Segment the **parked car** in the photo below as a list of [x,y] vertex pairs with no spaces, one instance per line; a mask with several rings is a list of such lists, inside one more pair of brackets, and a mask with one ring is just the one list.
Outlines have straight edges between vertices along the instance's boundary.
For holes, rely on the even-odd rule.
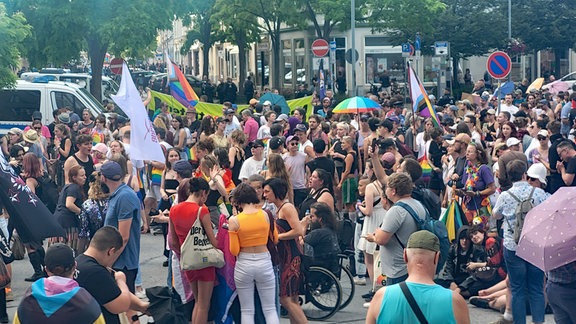
[[576,82],[576,71],[575,71],[566,75],[559,80],[566,82],[569,86],[569,90],[570,88],[571,90]]
[[[155,91],[163,92],[163,90],[166,86],[167,73],[160,73],[152,76],[150,80],[150,88]],[[191,75],[185,75],[186,79],[193,89],[198,96],[200,96],[202,87],[202,81],[195,76]]]

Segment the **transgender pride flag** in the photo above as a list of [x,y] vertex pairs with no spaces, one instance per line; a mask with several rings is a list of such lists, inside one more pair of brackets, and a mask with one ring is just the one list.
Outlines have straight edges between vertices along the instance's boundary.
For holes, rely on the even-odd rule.
[[410,91],[411,99],[413,106],[413,112],[425,118],[429,118],[431,117],[435,127],[439,127],[440,123],[436,114],[431,104],[425,89],[412,68],[408,62],[407,66],[409,77]]
[[171,61],[167,53],[165,53],[166,63],[168,75],[168,79],[171,95],[179,102],[186,107],[191,107],[195,106],[199,100],[199,98],[190,85],[181,71],[176,64]]

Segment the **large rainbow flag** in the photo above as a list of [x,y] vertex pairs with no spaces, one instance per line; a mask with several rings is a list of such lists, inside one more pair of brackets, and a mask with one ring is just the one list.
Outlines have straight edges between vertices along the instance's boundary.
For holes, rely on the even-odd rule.
[[194,106],[199,102],[199,98],[190,85],[181,71],[176,64],[172,62],[165,52],[167,70],[168,74],[168,79],[171,95],[179,102],[186,107]]
[[436,114],[436,113],[431,104],[425,89],[412,68],[408,62],[407,67],[409,76],[410,92],[412,102],[413,106],[413,112],[425,118],[432,118],[435,127],[440,127],[440,123]]

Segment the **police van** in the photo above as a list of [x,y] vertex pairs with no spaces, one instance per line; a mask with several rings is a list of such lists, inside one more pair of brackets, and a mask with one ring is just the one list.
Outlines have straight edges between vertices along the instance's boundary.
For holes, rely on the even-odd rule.
[[[60,73],[60,69],[55,72],[51,72],[50,70],[42,70],[42,72],[26,72],[21,74],[20,79],[32,82],[60,81],[77,84],[78,86],[82,87],[91,92],[92,82],[92,77],[90,74],[82,73]],[[102,99],[110,99],[111,94],[115,94],[119,91],[119,86],[111,77],[102,76],[101,86],[102,96],[101,94]]]
[[30,82],[22,80],[18,80],[13,88],[8,88],[0,89],[0,134],[5,134],[9,129],[14,127],[23,128],[32,123],[32,113],[36,111],[40,111],[43,117],[42,122],[46,125],[54,121],[53,112],[61,108],[67,107],[75,113],[81,116],[84,109],[88,109],[93,117],[103,113],[102,107],[99,103],[85,88],[81,87],[76,84],[58,81],[38,82]]

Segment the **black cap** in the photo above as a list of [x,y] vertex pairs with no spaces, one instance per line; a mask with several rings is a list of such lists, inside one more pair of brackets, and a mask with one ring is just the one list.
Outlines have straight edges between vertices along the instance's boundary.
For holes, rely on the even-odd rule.
[[46,252],[44,260],[47,270],[52,272],[54,270],[58,267],[62,267],[64,271],[59,272],[62,273],[73,268],[75,264],[75,259],[74,250],[65,244],[61,243],[57,243],[50,246]]
[[280,136],[275,136],[271,138],[268,143],[270,149],[275,150],[280,149],[278,148],[283,147],[284,143],[284,138]]
[[250,144],[251,147],[265,147],[265,143],[262,140],[258,139],[251,143]]
[[42,113],[38,111],[34,111],[32,114],[32,119],[35,120],[42,120]]
[[529,116],[525,113],[527,112],[521,111],[516,112],[513,116],[516,117],[527,117]]

